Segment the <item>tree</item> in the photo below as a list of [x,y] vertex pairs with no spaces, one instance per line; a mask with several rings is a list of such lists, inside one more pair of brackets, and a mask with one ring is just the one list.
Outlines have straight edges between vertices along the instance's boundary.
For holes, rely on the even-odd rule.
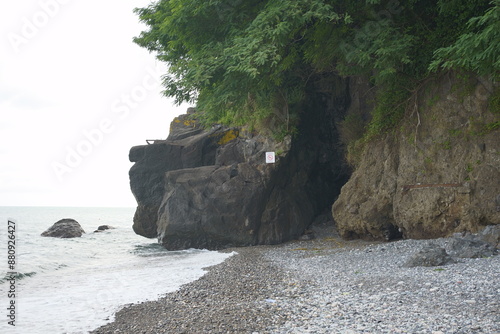
[[457,41],[449,46],[437,49],[434,54],[434,60],[430,65],[430,70],[458,68],[462,68],[483,75],[491,76],[495,78],[500,78],[500,0],[496,0],[491,3],[492,7],[487,10],[484,15],[471,18],[467,23],[467,31],[459,37]]
[[308,31],[318,22],[336,24],[346,18],[336,13],[332,6],[321,0],[271,0],[267,1],[257,0],[211,0],[207,1],[185,0],[161,0],[146,8],[136,10],[140,17],[150,28],[134,40],[137,44],[157,53],[157,58],[169,64],[169,72],[164,76],[165,95],[176,98],[176,102],[196,102],[209,122],[224,120],[246,122],[250,114],[262,118],[272,113],[273,109],[292,105],[296,96],[300,97],[311,71],[311,66],[303,62],[303,40]]
[[191,0],[159,0],[148,7],[135,10],[139,17],[150,28],[134,39],[136,43],[157,54],[158,59],[169,64],[169,69],[163,80],[166,95],[175,98],[176,102],[195,102],[207,123],[218,122],[246,124],[266,119],[277,113],[285,113],[289,119],[301,112],[308,86],[319,75],[365,75],[379,88],[379,102],[373,120],[384,123],[374,127],[378,131],[394,125],[403,114],[395,111],[414,86],[429,74],[429,65],[433,69],[461,66],[482,73],[498,68],[498,1],[490,4],[487,0],[412,0],[402,3],[395,0]]

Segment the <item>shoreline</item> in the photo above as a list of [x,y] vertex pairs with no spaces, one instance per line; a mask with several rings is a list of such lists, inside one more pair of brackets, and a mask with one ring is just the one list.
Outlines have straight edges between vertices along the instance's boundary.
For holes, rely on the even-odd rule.
[[238,252],[220,264],[210,267],[204,276],[157,300],[128,306],[116,313],[114,321],[91,332],[96,334],[113,333],[274,333],[436,333],[500,333],[500,279],[500,256],[481,259],[464,259],[456,263],[438,267],[402,268],[406,259],[430,243],[446,243],[448,239],[426,240],[405,240],[387,243],[342,240],[334,234],[325,234],[309,241],[292,241],[281,245],[244,247],[225,250]]
[[250,333],[262,331],[276,321],[270,311],[272,305],[266,301],[276,297],[283,289],[287,274],[264,259],[263,249],[271,246],[254,246],[228,249],[223,252],[237,252],[220,264],[206,268],[208,272],[199,279],[183,286],[178,290],[160,297],[160,299],[127,306],[116,313],[114,321],[91,332],[96,334],[111,333]]

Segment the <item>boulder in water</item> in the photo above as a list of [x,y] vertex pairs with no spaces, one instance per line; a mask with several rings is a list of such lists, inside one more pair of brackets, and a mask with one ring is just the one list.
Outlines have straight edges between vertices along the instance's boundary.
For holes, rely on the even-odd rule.
[[97,230],[93,231],[95,232],[93,233],[102,232],[109,229],[113,229],[115,228],[109,225],[102,225],[98,227]]
[[40,235],[46,237],[69,238],[80,237],[86,232],[82,228],[80,224],[74,219],[66,218],[67,219],[62,219],[57,222],[52,226]]

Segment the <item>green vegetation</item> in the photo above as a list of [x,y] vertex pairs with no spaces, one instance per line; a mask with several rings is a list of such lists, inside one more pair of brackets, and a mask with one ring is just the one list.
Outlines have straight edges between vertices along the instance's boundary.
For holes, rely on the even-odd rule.
[[480,133],[483,135],[487,134],[498,129],[500,129],[500,121],[498,121],[494,122],[488,123],[484,125],[484,130]]
[[471,118],[471,122],[470,129],[467,133],[468,135],[477,137],[486,135],[490,133],[499,129],[500,129],[500,121],[496,121],[485,123],[479,120],[477,120],[473,118]]
[[339,130],[341,141],[345,143],[350,143],[362,138],[365,131],[365,122],[362,117],[362,115],[351,113],[346,116],[340,125]]
[[426,101],[427,107],[431,108],[431,107],[435,106],[438,101],[439,101],[440,97],[438,94],[435,94],[435,95],[431,97],[431,98]]
[[467,173],[470,173],[474,171],[474,168],[470,163],[466,165],[465,170]]
[[[431,63],[430,68],[435,69],[441,67],[445,69],[456,68],[462,68],[471,71],[480,75],[491,75],[496,78],[500,78],[500,60],[499,56],[500,46],[500,0],[495,0],[491,2],[491,7],[481,15],[474,16],[467,21],[466,29],[452,45],[440,48],[435,51],[435,60]],[[447,3],[457,3],[460,1],[450,1]]]
[[[405,115],[412,94],[422,81],[435,71],[459,68],[498,79],[500,70],[500,0],[413,0],[402,2],[395,0],[370,0],[360,1],[338,0],[159,0],[147,7],[135,9],[140,18],[149,28],[134,39],[137,44],[155,53],[159,60],[168,64],[169,69],[164,78],[165,95],[175,98],[177,103],[187,102],[196,103],[204,124],[221,123],[271,129],[280,137],[296,131],[300,113],[307,111],[307,95],[315,91],[315,84],[323,77],[359,75],[368,77],[373,85],[377,86],[377,98],[371,121],[368,126],[353,119],[348,137],[357,137],[360,127],[367,130],[368,136],[373,136],[393,129]],[[499,105],[497,98],[491,102],[495,109]]]
[[451,150],[451,141],[448,139],[440,143],[440,145],[443,149],[447,150]]
[[451,129],[450,131],[449,129],[449,133],[452,137],[456,137],[461,136],[463,135],[463,131],[460,129]]
[[500,114],[500,88],[496,88],[496,89],[489,99],[489,110],[494,114]]

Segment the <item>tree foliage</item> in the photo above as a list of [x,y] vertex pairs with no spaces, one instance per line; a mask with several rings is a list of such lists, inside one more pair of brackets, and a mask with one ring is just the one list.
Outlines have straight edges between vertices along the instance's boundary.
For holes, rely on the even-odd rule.
[[149,28],[133,40],[156,54],[158,59],[169,64],[169,70],[164,77],[165,94],[179,102],[195,102],[209,122],[247,123],[251,120],[261,120],[276,114],[286,114],[288,120],[301,111],[308,87],[318,75],[362,75],[370,77],[373,83],[379,87],[380,114],[373,119],[383,119],[390,116],[392,125],[399,114],[396,109],[414,86],[434,69],[461,67],[483,74],[499,74],[499,0],[490,3],[486,0],[409,0],[401,3],[395,0],[159,0],[145,8],[135,9],[140,18]]
[[456,68],[463,68],[481,75],[490,75],[496,78],[500,78],[500,0],[495,0],[490,8],[483,15],[471,18],[467,23],[467,31],[458,38],[456,42],[449,46],[437,49],[434,54],[435,59],[430,65],[430,70],[435,70],[441,67],[445,69]]

